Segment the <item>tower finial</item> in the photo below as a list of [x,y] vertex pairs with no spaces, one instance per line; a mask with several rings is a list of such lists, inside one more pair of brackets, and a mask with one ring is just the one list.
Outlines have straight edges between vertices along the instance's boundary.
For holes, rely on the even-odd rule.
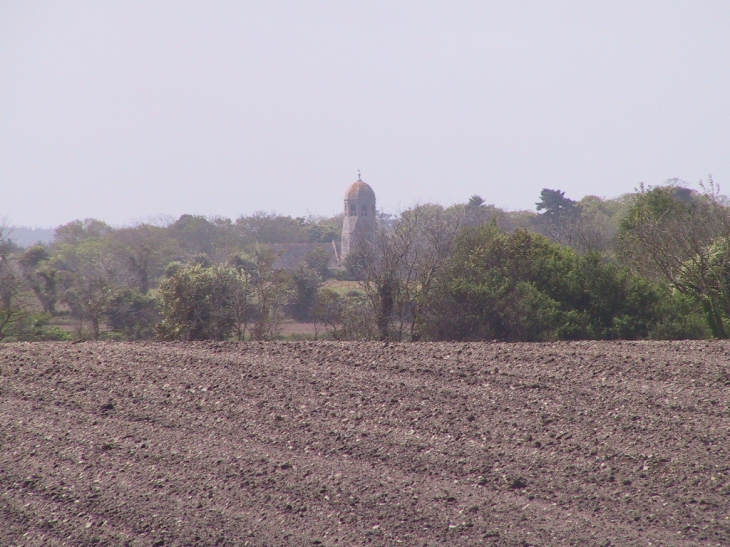
[[361,181],[361,173],[359,168],[358,171],[358,181]]

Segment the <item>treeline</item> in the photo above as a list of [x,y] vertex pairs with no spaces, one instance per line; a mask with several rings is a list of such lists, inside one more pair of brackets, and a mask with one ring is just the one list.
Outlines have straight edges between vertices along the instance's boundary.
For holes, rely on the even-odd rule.
[[[157,337],[190,339],[232,336],[219,325],[212,336],[210,328],[191,327],[183,332],[174,326],[175,318],[167,315],[174,307],[167,301],[165,288],[188,273],[192,293],[180,293],[179,298],[188,299],[193,293],[201,302],[190,302],[189,323],[209,323],[203,307],[213,307],[213,319],[230,308],[229,296],[210,293],[211,287],[205,285],[211,271],[234,267],[240,281],[246,281],[244,310],[236,312],[243,322],[239,336],[266,338],[276,336],[278,326],[285,317],[297,316],[299,307],[295,301],[298,271],[316,274],[318,284],[329,275],[327,255],[315,245],[325,246],[340,237],[341,218],[294,218],[272,214],[259,213],[236,220],[185,215],[172,222],[146,223],[116,229],[95,218],[71,222],[56,229],[53,243],[20,248],[12,241],[12,231],[0,229],[0,340],[46,340],[80,338],[148,339]],[[315,246],[315,250],[304,256],[296,271],[278,271],[277,260],[281,244]]]
[[[298,219],[266,213],[232,220],[185,215],[174,222],[140,225],[115,229],[97,220],[76,221],[57,228],[54,243],[19,249],[5,236],[0,247],[0,340],[69,339],[79,337],[130,339],[277,339],[284,321],[301,321],[313,325],[315,336],[339,339],[545,341],[549,340],[727,338],[730,330],[730,207],[711,180],[695,192],[676,179],[611,200],[590,196],[576,202],[558,190],[543,189],[534,212],[508,212],[489,205],[476,194],[466,203],[446,208],[431,204],[415,206],[396,216],[382,216],[375,232],[359,239],[343,266],[335,268],[330,243],[340,238],[341,217]],[[295,263],[283,264],[284,243],[302,247]]]

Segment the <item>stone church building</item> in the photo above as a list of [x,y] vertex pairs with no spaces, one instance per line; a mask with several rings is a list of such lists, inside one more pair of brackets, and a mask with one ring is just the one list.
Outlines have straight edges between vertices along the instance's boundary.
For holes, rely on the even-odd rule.
[[329,268],[334,269],[342,267],[343,261],[355,245],[358,238],[365,237],[374,230],[376,222],[376,198],[373,189],[358,176],[358,180],[349,186],[344,197],[344,214],[341,242],[319,243],[276,244],[271,245],[280,255],[274,267],[281,269],[292,270],[296,268],[307,255],[317,249],[323,249],[330,257]]

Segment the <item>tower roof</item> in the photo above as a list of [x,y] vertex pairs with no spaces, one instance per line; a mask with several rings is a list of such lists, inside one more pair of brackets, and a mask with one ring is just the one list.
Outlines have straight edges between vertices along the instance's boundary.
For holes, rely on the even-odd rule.
[[366,183],[359,179],[351,185],[346,192],[345,196],[345,200],[370,200],[375,201],[375,194],[372,188]]

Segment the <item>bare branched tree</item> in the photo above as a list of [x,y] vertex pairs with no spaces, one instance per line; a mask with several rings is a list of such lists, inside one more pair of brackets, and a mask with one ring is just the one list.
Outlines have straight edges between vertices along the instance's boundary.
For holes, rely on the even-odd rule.
[[110,250],[130,272],[132,276],[130,280],[141,294],[147,294],[151,287],[153,281],[161,276],[165,265],[171,261],[174,255],[173,243],[165,237],[165,228],[144,223],[133,226],[115,230],[109,237],[109,246]]
[[274,265],[278,257],[275,251],[265,246],[256,246],[251,253],[234,256],[228,262],[240,272],[241,279],[240,290],[236,296],[238,329],[239,337],[244,335],[246,327],[254,340],[261,340],[275,338],[280,332],[284,316],[288,286],[285,272],[275,269]]
[[371,231],[358,234],[355,240],[354,250],[348,260],[372,306],[379,339],[403,339],[406,332],[414,339],[418,339],[421,313],[434,282],[447,260],[460,225],[460,217],[446,212],[442,207],[435,205],[419,205],[404,212],[392,223],[380,223]]
[[61,278],[64,288],[62,300],[70,307],[73,316],[79,321],[79,335],[81,335],[84,320],[88,320],[91,325],[93,339],[99,339],[104,318],[113,303],[122,293],[128,284],[128,280],[124,278],[123,271],[108,257],[99,256],[92,259],[86,260],[73,270],[61,271]]

